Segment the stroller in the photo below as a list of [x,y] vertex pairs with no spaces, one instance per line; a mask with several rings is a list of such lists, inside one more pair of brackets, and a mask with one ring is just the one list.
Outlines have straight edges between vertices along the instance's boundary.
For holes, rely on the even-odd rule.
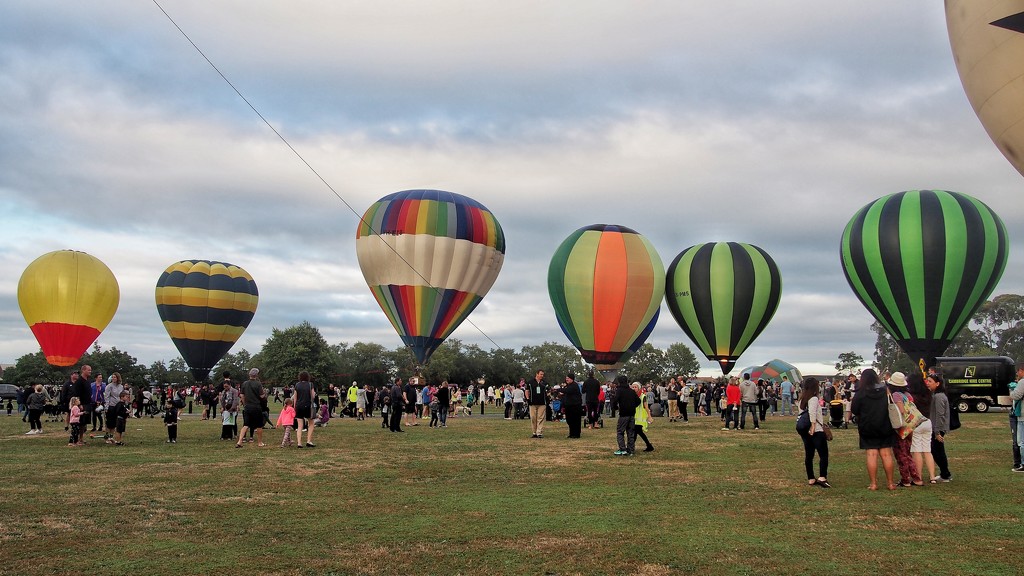
[[323,427],[329,424],[330,416],[330,412],[329,407],[327,403],[321,403],[319,407],[319,414],[315,421],[315,427]]
[[842,400],[832,400],[829,404],[829,415],[830,421],[829,423],[832,428],[847,428],[848,426],[844,420],[844,404]]

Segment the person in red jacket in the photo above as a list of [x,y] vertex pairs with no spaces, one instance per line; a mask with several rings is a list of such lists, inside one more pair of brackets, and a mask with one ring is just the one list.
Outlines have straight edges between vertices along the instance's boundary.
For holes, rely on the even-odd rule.
[[737,378],[731,377],[726,388],[726,405],[725,424],[722,430],[729,430],[730,420],[733,424],[733,429],[736,430],[739,426],[739,409],[741,402],[741,393]]

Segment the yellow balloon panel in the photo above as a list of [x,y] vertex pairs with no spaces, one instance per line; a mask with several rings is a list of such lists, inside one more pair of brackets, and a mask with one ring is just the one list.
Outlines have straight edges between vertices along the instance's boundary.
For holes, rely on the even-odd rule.
[[947,25],[952,49],[958,72],[969,100],[990,137],[1004,155],[1019,172],[1024,176],[1024,0],[947,0],[945,4]]

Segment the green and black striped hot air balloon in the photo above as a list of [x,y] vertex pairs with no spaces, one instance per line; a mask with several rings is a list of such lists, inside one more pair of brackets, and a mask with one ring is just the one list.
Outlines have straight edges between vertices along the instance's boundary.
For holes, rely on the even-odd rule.
[[258,304],[258,292],[254,280],[245,270],[232,264],[202,260],[185,260],[173,264],[166,269],[157,281],[155,297],[158,313],[168,333],[197,381],[201,382],[237,341],[253,318]]
[[773,259],[761,248],[748,244],[733,242],[716,242],[693,246],[680,253],[668,267],[665,293],[669,309],[676,321],[708,359],[718,362],[726,375],[731,371],[739,357],[764,329],[773,317],[781,297],[781,275]]
[[856,296],[922,370],[934,363],[993,291],[1005,268],[1009,242],[1007,232],[999,217],[985,204],[967,195],[942,190],[914,190],[885,196],[863,207],[847,225],[841,240],[841,260],[846,277]]

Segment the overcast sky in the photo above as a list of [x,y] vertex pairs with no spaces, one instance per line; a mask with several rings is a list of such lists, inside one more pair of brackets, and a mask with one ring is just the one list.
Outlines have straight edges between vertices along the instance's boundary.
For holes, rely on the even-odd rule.
[[[39,255],[59,248],[86,251],[110,266],[121,288],[120,308],[98,343],[130,352],[145,364],[178,356],[155,311],[154,284],[173,261],[195,258],[233,262],[252,273],[261,294],[255,318],[235,348],[257,352],[272,330],[310,321],[331,343],[365,341],[393,348],[402,343],[365,286],[353,248],[358,215],[385,194],[413,188],[436,188],[468,195],[489,207],[503,227],[508,245],[503,272],[470,320],[502,348],[567,341],[558,327],[546,290],[547,266],[556,247],[575,229],[597,223],[626,225],[649,237],[667,266],[682,249],[711,240],[758,244],[778,262],[783,280],[782,302],[772,322],[738,362],[738,368],[780,357],[812,372],[850,350],[872,358],[871,319],[847,285],[839,261],[839,237],[856,210],[883,194],[933,187],[967,193],[985,202],[1003,218],[1014,244],[998,293],[1022,293],[1024,259],[1017,236],[1024,223],[1023,180],[989,140],[963,93],[951,55],[941,3],[874,0],[824,4],[808,0],[685,2],[572,1],[291,2],[164,0],[160,3],[213,62],[337,192],[339,199],[257,117],[150,1],[6,1],[0,7],[0,322],[0,363],[39,350],[17,307],[16,286],[23,269]],[[689,340],[665,308],[649,342],[660,347]],[[491,342],[467,322],[452,335],[489,350]]]

